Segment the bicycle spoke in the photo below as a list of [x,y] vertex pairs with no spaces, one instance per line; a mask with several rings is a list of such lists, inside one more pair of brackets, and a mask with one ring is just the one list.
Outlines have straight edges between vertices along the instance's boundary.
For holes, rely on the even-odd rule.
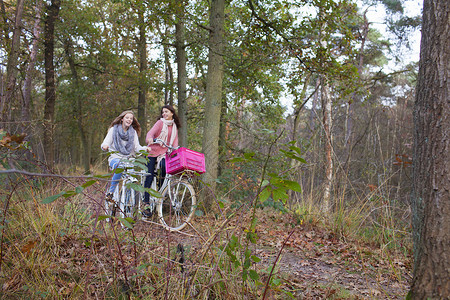
[[192,217],[194,213],[196,201],[195,192],[192,186],[187,181],[179,181],[168,185],[163,192],[163,198],[158,207],[158,214],[159,214],[161,223],[168,229],[172,231],[178,231],[185,227]]

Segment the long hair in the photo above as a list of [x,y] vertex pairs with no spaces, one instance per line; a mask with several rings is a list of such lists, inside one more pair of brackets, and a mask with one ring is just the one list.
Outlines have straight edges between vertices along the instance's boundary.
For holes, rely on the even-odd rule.
[[174,108],[170,105],[165,105],[161,107],[160,116],[159,115],[158,120],[162,118],[163,113],[163,109],[165,108],[169,110],[173,113],[173,118],[175,123],[177,127],[177,129],[181,128],[181,124],[178,116]]
[[141,127],[133,112],[134,111],[128,110],[126,111],[124,111],[118,116],[113,120],[109,128],[110,128],[117,124],[122,124],[122,121],[125,115],[129,113],[133,115],[133,121],[131,125],[135,130],[138,136],[139,136],[141,131]]

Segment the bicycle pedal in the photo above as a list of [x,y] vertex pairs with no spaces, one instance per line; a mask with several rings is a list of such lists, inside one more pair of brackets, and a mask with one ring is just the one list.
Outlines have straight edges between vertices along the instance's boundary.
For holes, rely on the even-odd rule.
[[153,216],[153,212],[149,209],[148,208],[142,211],[142,216],[145,218],[151,218]]
[[110,203],[115,203],[114,199],[113,201],[113,197],[112,193],[108,193],[105,198],[106,201]]

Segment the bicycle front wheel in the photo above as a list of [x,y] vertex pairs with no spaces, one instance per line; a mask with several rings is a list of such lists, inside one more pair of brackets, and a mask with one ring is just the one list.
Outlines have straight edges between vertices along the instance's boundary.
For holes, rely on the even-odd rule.
[[136,200],[140,199],[139,198],[136,191],[127,187],[124,185],[122,190],[120,202],[119,206],[120,208],[120,212],[119,210],[120,217],[124,217],[125,218],[129,217],[133,218],[136,211],[137,204]]
[[119,183],[118,183],[113,193],[113,195],[112,199],[105,199],[105,205],[106,215],[109,216],[115,217],[118,210],[118,208],[117,204],[121,202],[120,201],[122,190]]
[[161,224],[167,229],[171,231],[178,231],[184,228],[189,223],[195,212],[196,206],[196,198],[195,191],[192,185],[186,181],[182,180],[171,180],[162,193],[162,198],[157,208]]

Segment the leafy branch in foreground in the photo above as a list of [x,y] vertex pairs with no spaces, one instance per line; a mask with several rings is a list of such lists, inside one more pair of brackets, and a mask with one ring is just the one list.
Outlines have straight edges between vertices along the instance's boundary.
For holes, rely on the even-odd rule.
[[[232,266],[240,271],[243,286],[254,286],[255,288],[264,285],[263,300],[270,285],[274,290],[279,282],[273,280],[272,276],[279,257],[284,246],[294,231],[290,233],[284,242],[280,251],[270,270],[266,283],[261,282],[261,277],[255,265],[262,260],[251,249],[251,245],[257,245],[259,238],[256,229],[258,221],[256,215],[256,210],[258,206],[266,201],[270,198],[275,202],[281,202],[284,206],[288,199],[288,191],[295,191],[300,192],[301,188],[298,182],[286,179],[282,171],[274,172],[267,172],[268,164],[272,157],[272,149],[282,134],[281,132],[271,143],[261,168],[260,182],[254,197],[250,202],[252,210],[248,228],[243,231],[243,237],[233,234],[227,243],[219,248],[221,252],[226,254]],[[287,150],[280,151],[285,158],[298,160],[302,163],[307,163],[301,156],[301,149],[291,144]],[[232,163],[254,163],[258,161],[254,152],[243,153],[243,157],[236,157],[228,161]],[[294,296],[289,292],[285,292],[287,296],[292,297]]]

